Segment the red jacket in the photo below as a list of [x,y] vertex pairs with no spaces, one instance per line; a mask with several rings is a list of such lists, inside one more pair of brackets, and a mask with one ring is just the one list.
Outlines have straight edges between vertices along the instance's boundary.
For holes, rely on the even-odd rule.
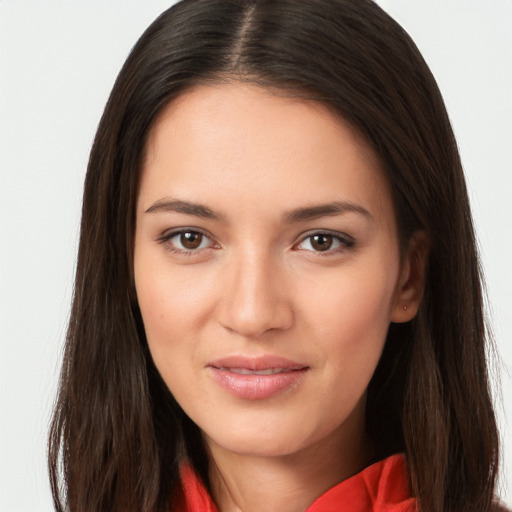
[[[405,460],[403,455],[394,455],[368,467],[361,472],[333,487],[313,502],[305,512],[417,512],[416,501],[410,494]],[[217,508],[201,481],[190,467],[184,467],[182,471],[182,489],[176,496],[175,506],[172,512],[218,512]]]

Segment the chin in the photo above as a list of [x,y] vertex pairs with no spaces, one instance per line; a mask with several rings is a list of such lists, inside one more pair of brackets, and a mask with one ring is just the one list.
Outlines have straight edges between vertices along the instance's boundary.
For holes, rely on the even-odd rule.
[[224,451],[243,456],[250,457],[280,457],[290,455],[300,451],[304,447],[304,443],[297,439],[291,438],[285,435],[281,436],[275,434],[271,435],[257,435],[245,436],[238,432],[236,436],[230,435],[214,438],[207,436],[207,444],[215,446]]
[[[314,425],[309,425],[304,421],[287,421],[283,417],[281,421],[270,421],[266,423],[258,422],[253,422],[244,425],[239,422],[235,426],[222,430],[203,432],[207,444],[231,453],[245,456],[262,457],[282,457],[296,454],[313,446],[330,437],[333,432],[329,429],[325,429],[325,424],[322,428]],[[297,428],[302,423],[303,429]]]

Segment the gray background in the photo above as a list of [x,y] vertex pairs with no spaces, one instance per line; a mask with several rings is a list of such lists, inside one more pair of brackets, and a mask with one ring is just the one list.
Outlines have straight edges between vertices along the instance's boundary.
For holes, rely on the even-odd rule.
[[[104,105],[115,78],[129,50],[147,25],[172,2],[157,0],[91,0],[0,0],[0,457],[0,512],[52,511],[45,461],[46,433],[55,390],[72,289],[82,185],[90,145]],[[464,161],[488,287],[489,312],[503,362],[501,403],[498,407],[506,467],[502,472],[500,495],[512,506],[512,493],[505,488],[507,473],[512,474],[512,379],[509,371],[512,366],[512,323],[509,312],[512,308],[512,207],[511,203],[512,89],[512,0],[380,0],[380,4],[404,26],[417,43],[441,86]]]

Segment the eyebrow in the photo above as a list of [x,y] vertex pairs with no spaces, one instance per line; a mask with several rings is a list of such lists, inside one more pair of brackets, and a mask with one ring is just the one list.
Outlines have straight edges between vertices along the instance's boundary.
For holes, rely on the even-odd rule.
[[369,220],[374,220],[374,219],[370,212],[358,204],[346,201],[336,201],[330,203],[310,206],[293,210],[285,214],[284,217],[285,222],[292,223],[316,219],[327,216],[335,216],[347,213],[357,213],[362,215]]
[[[346,201],[334,201],[334,202],[298,208],[285,213],[283,216],[284,222],[290,224],[319,218],[327,216],[335,216],[347,213],[358,213],[370,220],[374,219],[370,212],[358,204]],[[169,212],[176,212],[219,221],[223,221],[224,217],[220,214],[203,205],[182,200],[166,199],[162,199],[157,201],[144,212],[146,213]]]
[[205,206],[198,204],[180,200],[167,199],[163,199],[157,201],[145,211],[145,213],[168,212],[174,212],[186,214],[208,219],[219,220],[223,220],[223,216]]

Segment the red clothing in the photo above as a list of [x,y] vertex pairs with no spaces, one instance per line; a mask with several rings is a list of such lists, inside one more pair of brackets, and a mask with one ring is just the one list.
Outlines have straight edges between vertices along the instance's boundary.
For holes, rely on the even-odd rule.
[[[335,486],[318,498],[305,512],[417,512],[416,501],[410,494],[405,460],[403,455],[396,454],[370,466],[359,473]],[[200,480],[190,467],[184,467],[182,471],[182,492],[177,494],[173,512],[218,512],[217,508]]]

